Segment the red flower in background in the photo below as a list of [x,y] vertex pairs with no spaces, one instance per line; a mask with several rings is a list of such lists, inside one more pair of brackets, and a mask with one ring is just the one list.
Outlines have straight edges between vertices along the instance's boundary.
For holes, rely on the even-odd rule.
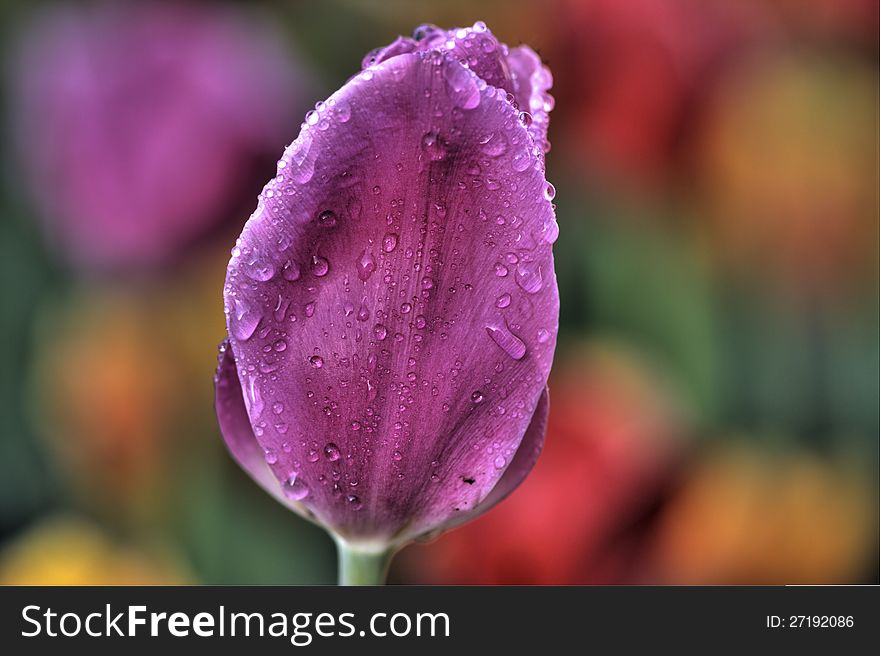
[[575,137],[568,145],[569,155],[586,162],[596,176],[648,183],[665,181],[684,130],[692,121],[704,87],[718,66],[752,29],[753,20],[742,6],[695,2],[671,2],[667,0],[562,0],[559,34],[549,45],[545,56],[557,69],[559,103],[574,109],[563,116],[562,131]]
[[451,584],[576,584],[624,582],[636,576],[631,566],[632,546],[627,532],[660,498],[678,459],[682,422],[663,389],[640,361],[622,351],[597,348],[568,355],[551,376],[551,409],[545,448],[532,474],[511,497],[488,514],[426,546],[409,549],[401,554],[397,577],[408,581]]

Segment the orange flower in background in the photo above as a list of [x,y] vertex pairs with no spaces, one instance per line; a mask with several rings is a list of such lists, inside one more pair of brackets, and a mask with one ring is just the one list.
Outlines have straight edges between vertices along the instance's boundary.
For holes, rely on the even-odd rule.
[[31,387],[32,417],[46,440],[54,462],[70,480],[72,492],[93,508],[115,512],[130,521],[164,507],[163,494],[170,493],[170,477],[174,475],[173,463],[198,447],[191,436],[202,436],[212,420],[212,388],[201,380],[215,365],[209,327],[214,323],[216,335],[222,334],[221,300],[207,290],[216,289],[218,272],[213,255],[162,283],[138,287],[105,285],[84,291],[60,308],[45,309],[38,324],[38,349]]
[[0,585],[168,585],[187,583],[189,578],[182,569],[166,555],[157,555],[117,542],[92,523],[71,516],[56,516],[42,521],[6,547],[0,554]]
[[551,409],[545,448],[528,480],[491,513],[438,539],[434,544],[412,548],[402,553],[397,576],[409,582],[456,584],[564,584],[620,582],[631,579],[630,557],[634,545],[627,534],[658,501],[675,467],[681,446],[682,420],[663,382],[638,358],[618,348],[596,346],[562,356],[551,377]]
[[802,452],[772,455],[752,447],[718,446],[693,464],[679,492],[664,511],[659,523],[650,573],[653,582],[672,584],[811,584],[860,582],[876,557],[878,508],[876,485],[864,471],[852,463],[833,464]]
[[699,219],[710,226],[713,246],[727,265],[746,274],[754,272],[799,293],[827,293],[849,288],[857,281],[874,278],[877,264],[877,174],[876,151],[878,88],[876,70],[853,59],[784,55],[763,55],[744,62],[724,80],[713,102],[698,152],[706,202]]

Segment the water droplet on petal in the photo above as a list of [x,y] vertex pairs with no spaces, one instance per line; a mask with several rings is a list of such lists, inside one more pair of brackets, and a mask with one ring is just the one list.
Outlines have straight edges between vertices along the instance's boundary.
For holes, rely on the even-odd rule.
[[422,142],[422,147],[430,161],[438,161],[443,159],[446,154],[446,148],[440,136],[435,132],[428,132],[423,135]]
[[251,311],[241,300],[235,299],[235,310],[234,321],[231,322],[233,334],[236,338],[243,341],[251,338],[260,322],[261,316],[255,312]]
[[318,355],[313,355],[308,359],[310,364],[315,368],[318,369],[322,368],[324,364],[323,358]]
[[515,274],[516,281],[519,287],[530,294],[534,294],[541,290],[543,286],[543,277],[542,268],[540,264],[536,262],[521,261],[517,266]]
[[347,123],[351,116],[351,111],[348,103],[341,102],[336,105],[335,112],[336,117],[340,123]]
[[335,443],[331,442],[326,444],[323,450],[324,455],[329,461],[334,462],[339,460],[341,456],[341,451]]
[[287,280],[292,282],[297,280],[301,277],[301,272],[299,264],[292,260],[289,260],[284,266],[282,272],[282,276]]
[[506,460],[503,455],[499,455],[495,458],[493,463],[496,469],[503,469],[506,464]]
[[377,323],[373,329],[373,334],[377,340],[382,341],[387,337],[387,331],[386,327],[382,324]]
[[505,153],[508,145],[507,140],[502,132],[488,134],[479,140],[479,149],[485,154],[491,157],[498,157]]
[[521,340],[506,329],[487,326],[486,331],[495,343],[511,357],[517,360],[522,359],[525,355],[527,350],[525,344]]
[[395,250],[398,242],[398,235],[394,233],[387,233],[384,237],[382,243],[382,248],[384,252],[389,253]]
[[356,262],[356,267],[359,279],[362,281],[366,281],[375,270],[376,266],[375,260],[371,254],[364,250]]
[[465,67],[457,63],[450,63],[445,66],[445,77],[447,88],[449,95],[455,104],[463,109],[473,109],[479,105],[481,98],[480,93],[475,76]]
[[311,259],[311,271],[314,276],[319,277],[326,276],[329,270],[329,261],[325,258],[315,254]]
[[554,185],[548,182],[545,187],[544,192],[544,197],[549,201],[551,201],[555,198],[556,192]]
[[277,453],[271,448],[268,448],[264,451],[266,463],[271,465],[277,463],[278,459]]
[[307,486],[297,474],[292,474],[285,482],[283,486],[284,495],[292,500],[297,501],[304,499],[309,494],[309,490]]
[[549,243],[555,243],[559,235],[559,227],[557,222],[551,218],[544,224],[544,240]]
[[318,214],[317,219],[317,224],[321,227],[326,228],[330,228],[335,226],[337,222],[337,217],[335,213],[331,210],[324,210]]
[[511,159],[511,166],[515,172],[524,172],[530,165],[532,160],[528,148],[522,143],[515,151]]
[[550,338],[550,332],[542,328],[537,331],[537,341],[542,344],[547,343]]
[[498,297],[495,304],[499,308],[505,308],[509,306],[511,302],[511,296],[506,293]]
[[503,264],[497,262],[494,266],[494,271],[496,276],[501,277],[506,277],[509,272],[508,268]]
[[243,267],[246,275],[253,280],[260,282],[268,281],[275,275],[275,268],[271,262],[262,262],[258,260]]
[[484,398],[483,394],[482,392],[478,390],[479,391],[474,391],[471,396],[471,399],[473,403],[478,404],[482,402]]
[[347,495],[346,500],[349,505],[353,510],[357,510],[361,509],[363,505],[359,497],[355,495]]

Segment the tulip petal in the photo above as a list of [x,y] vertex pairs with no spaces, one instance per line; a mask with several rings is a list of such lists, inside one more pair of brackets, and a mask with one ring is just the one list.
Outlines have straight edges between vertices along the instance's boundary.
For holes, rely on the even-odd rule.
[[559,305],[551,246],[558,233],[543,168],[543,147],[534,141],[505,90],[490,86],[452,56],[438,50],[407,52],[396,54],[363,71],[306,118],[301,134],[286,152],[232,253],[224,295],[230,336],[245,406],[256,442],[285,495],[310,509],[322,523],[347,540],[403,542],[479,508],[513,466],[512,481],[521,481],[520,446],[543,397],[555,345]]
[[215,376],[215,398],[218,421],[227,447],[236,462],[265,490],[278,500],[288,505],[278,482],[267,465],[264,454],[255,437],[246,409],[238,374],[228,340],[224,340],[219,349],[218,366]]
[[444,30],[428,23],[415,29],[413,38],[400,37],[388,46],[374,50],[365,57],[363,63],[365,68],[374,65],[399,54],[438,48],[470,69],[488,84],[503,89],[511,94],[509,98],[521,111],[529,113],[522,119],[536,144],[540,145],[545,153],[549,151],[547,136],[549,124],[549,112],[553,109],[554,102],[548,91],[552,85],[552,74],[530,47],[523,45],[510,49],[493,35],[481,21],[472,27]]
[[516,453],[498,483],[480,504],[471,512],[455,516],[440,527],[420,536],[423,539],[431,539],[439,533],[474,519],[502,501],[515,490],[533,468],[543,448],[549,412],[549,395],[546,388],[541,396],[533,417]]

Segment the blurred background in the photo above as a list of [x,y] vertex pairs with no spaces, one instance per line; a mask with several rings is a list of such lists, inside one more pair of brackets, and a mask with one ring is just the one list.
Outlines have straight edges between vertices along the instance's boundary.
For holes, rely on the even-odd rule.
[[551,385],[552,410],[545,451],[527,482],[494,511],[428,545],[411,546],[398,556],[390,576],[394,583],[878,583],[878,431],[880,427],[878,280],[878,2],[874,0],[542,0],[538,2],[395,1],[253,2],[42,2],[7,0],[0,5],[2,160],[0,175],[0,350],[0,583],[327,583],[335,581],[335,550],[326,534],[284,509],[249,480],[228,457],[214,419],[212,377],[224,329],[221,290],[229,249],[305,112],[359,69],[363,54],[426,21],[452,28],[484,20],[503,42],[531,44],[551,67],[555,80],[547,175],[556,186],[561,238],[555,248],[562,307],[560,338]]

